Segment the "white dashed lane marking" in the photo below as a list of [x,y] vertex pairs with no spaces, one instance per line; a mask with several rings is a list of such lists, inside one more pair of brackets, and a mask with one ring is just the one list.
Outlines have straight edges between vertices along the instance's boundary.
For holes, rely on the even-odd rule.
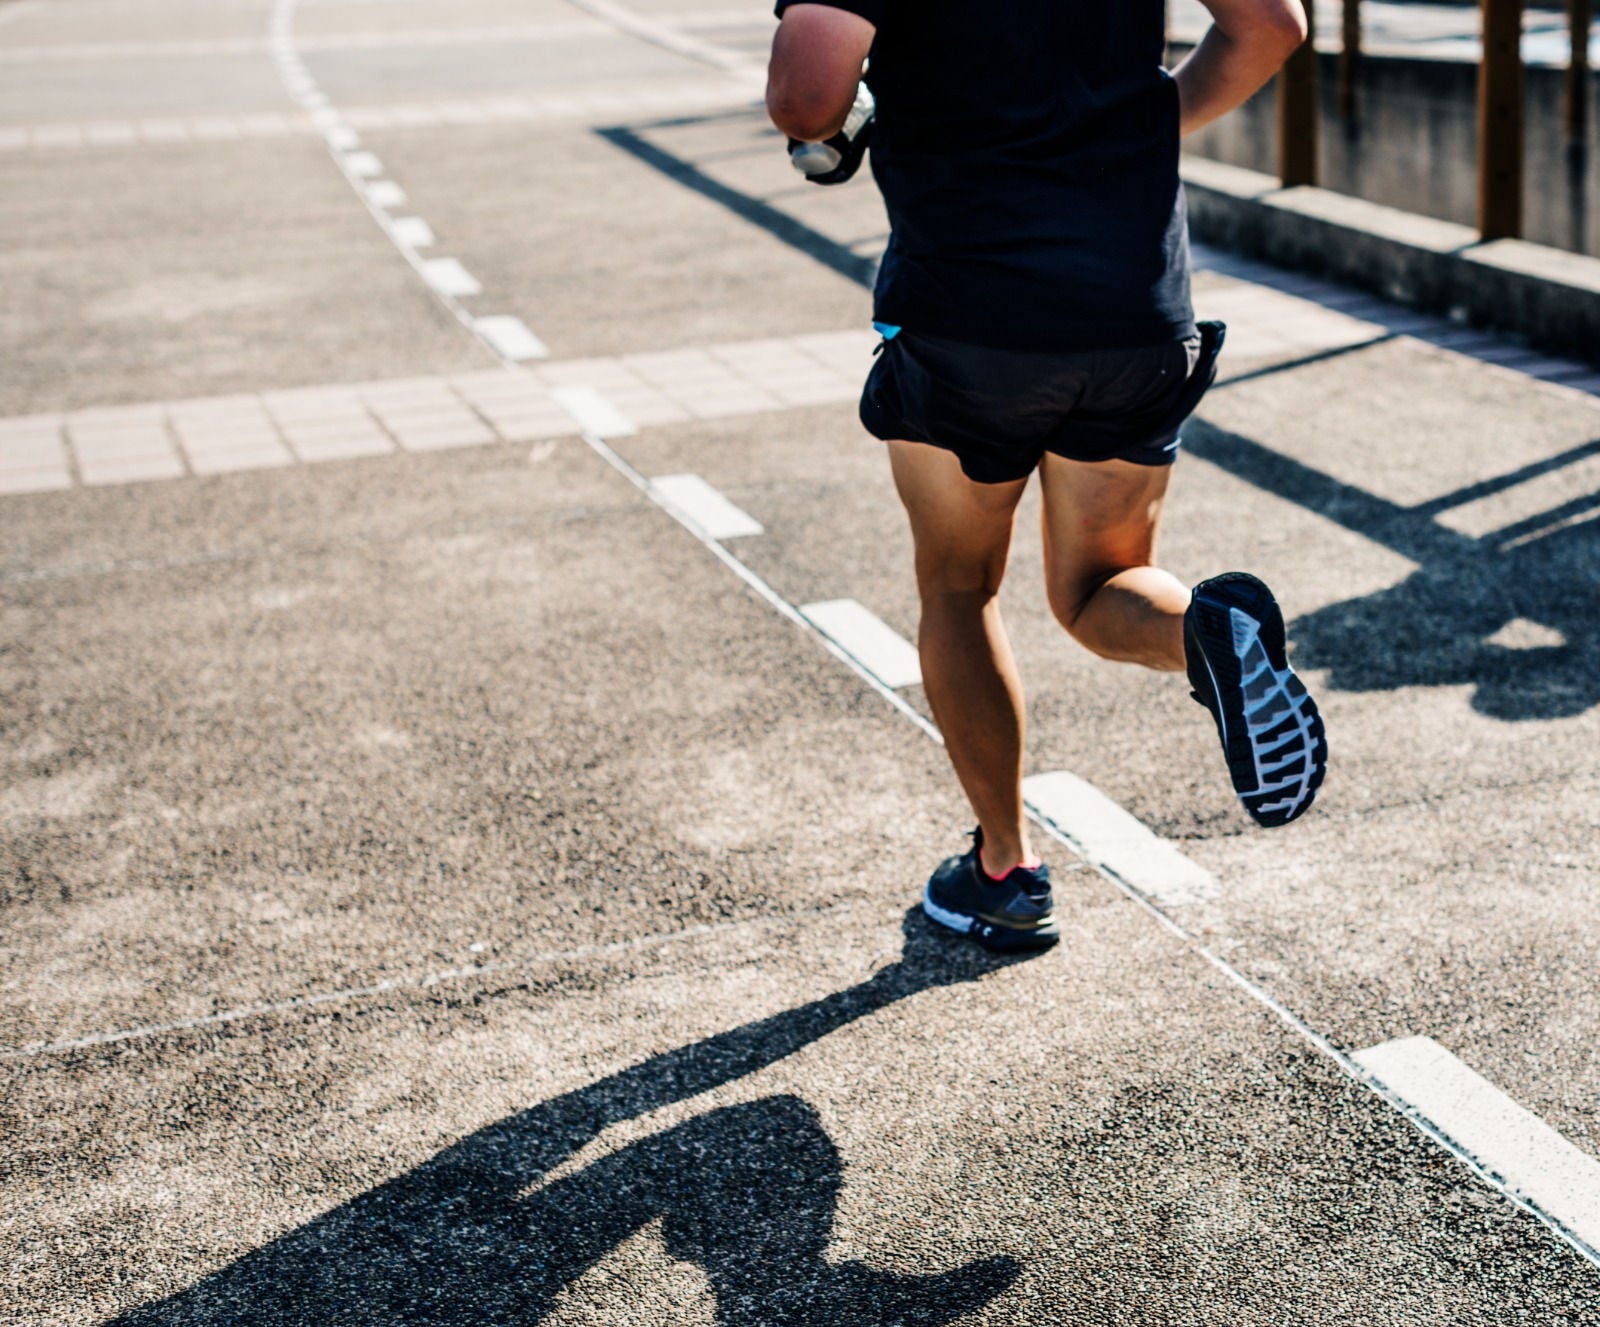
[[1600,1249],[1600,1162],[1574,1145],[1431,1038],[1414,1036],[1386,1042],[1354,1054],[1355,1061],[1505,1185],[1511,1194],[1536,1205],[1593,1250]]
[[[1421,1038],[1386,1044],[1351,1058],[1170,918],[1122,872],[1149,847],[1124,823],[1094,851],[1104,872],[1140,900],[1194,951],[1345,1069],[1409,1108],[1409,1117],[1502,1191],[1540,1216],[1591,1259],[1599,1199],[1595,1163],[1442,1049]],[[224,430],[236,443],[212,431],[202,412],[157,411],[95,420],[85,411],[56,424],[13,428],[15,465],[1,473],[58,479],[74,458],[84,483],[179,472],[209,465],[221,451],[226,469],[279,462],[280,446],[268,431],[246,424],[246,409]],[[823,634],[835,656],[843,657],[925,731],[938,734],[891,689],[921,681],[914,648],[855,601],[827,601],[797,611],[610,450],[603,439],[632,433],[634,425],[593,385],[572,382],[541,392],[545,401],[581,424],[591,445],[684,523],[728,566],[791,620],[803,618]],[[426,384],[388,384],[388,391],[343,389],[355,413],[332,412],[320,426],[329,431],[370,429],[389,449],[393,444],[372,423],[375,415],[405,448],[454,445],[487,435],[471,412],[444,411]],[[274,43],[283,77],[357,187],[371,174],[354,131],[357,121],[335,112],[294,53],[290,27],[294,0],[279,0],[274,12]],[[785,402],[782,360],[752,348],[741,357],[746,383],[728,395],[728,409],[752,409]],[[1032,782],[1031,808],[1060,838],[1091,845],[1079,819],[1063,825],[1046,809],[1052,797],[1065,799],[1060,815],[1084,816],[1097,792],[1077,780],[1063,790],[1057,774],[1055,784]],[[140,122],[137,133],[143,141],[230,140],[244,135],[244,117],[193,117],[189,120]],[[612,366],[661,398],[704,395],[703,384],[686,383],[688,365],[639,359],[638,364]],[[519,375],[501,375],[475,407],[479,416],[528,409]],[[1284,337],[1295,349],[1342,343],[1357,329],[1286,324]],[[28,147],[77,146],[94,141],[84,126],[36,126],[23,139]],[[635,34],[720,64],[720,50],[630,19]],[[290,428],[314,437],[319,422],[274,409],[272,422],[302,457]],[[373,180],[362,191],[380,213],[405,201],[395,182]],[[592,10],[617,23],[630,17],[609,0],[586,0]],[[126,141],[125,125],[105,123],[96,131],[103,142]],[[478,115],[438,109],[445,123],[482,123]],[[378,220],[403,253],[409,250],[386,215]],[[455,305],[457,316],[489,345],[478,323]],[[71,453],[56,450],[62,437],[71,438]],[[722,369],[734,368],[735,357],[722,355]],[[736,56],[723,66],[740,73]]]
[[[1057,772],[1027,781],[1030,813],[1055,837],[1072,849],[1098,841],[1091,860],[1103,874],[1202,960],[1301,1037],[1348,1076],[1367,1087],[1482,1180],[1541,1222],[1588,1261],[1600,1263],[1594,1235],[1600,1200],[1600,1166],[1498,1090],[1423,1038],[1388,1044],[1351,1056],[1177,921],[1153,893],[1136,887],[1127,876],[1139,874],[1136,864],[1158,861],[1148,841],[1156,836],[1081,780]],[[783,617],[818,631],[829,649],[934,741],[943,741],[937,729],[885,680],[896,675],[895,665],[873,657],[879,643],[903,657],[912,647],[852,600],[796,607],[724,547],[676,512],[603,436],[589,430],[583,439],[593,450],[677,519],[722,563]],[[1182,856],[1165,860],[1168,887],[1181,880],[1190,902],[1206,885]],[[1090,822],[1110,812],[1113,825],[1099,828]]]
[[458,298],[479,295],[482,290],[481,285],[459,261],[452,257],[426,259],[421,262],[420,269],[427,284],[442,295]]
[[847,653],[888,688],[899,688],[919,684],[921,680],[920,661],[915,647],[857,601],[847,598],[803,605],[799,610],[810,623]]
[[618,437],[631,436],[637,431],[633,423],[597,390],[587,385],[556,388],[550,395],[583,430],[604,437]]
[[[1600,1264],[1600,1251],[1569,1223],[1574,1209],[1553,1210],[1541,1196],[1517,1191],[1500,1172],[1484,1164],[1423,1108],[1410,1105],[1397,1091],[1175,919],[1167,909],[1172,901],[1192,902],[1205,896],[1215,883],[1167,843],[1162,853],[1159,838],[1083,781],[1059,773],[1030,782],[1029,814],[1049,833],[1074,851],[1082,843],[1102,875],[1136,902],[1192,952],[1302,1038],[1349,1077],[1367,1087],[1491,1187],[1502,1192],[1589,1261]],[[915,649],[857,602],[839,599],[796,608],[758,574],[677,511],[609,443],[604,429],[585,427],[584,442],[686,528],[718,560],[783,617],[819,633],[825,646],[930,738],[943,742],[937,728],[894,689],[921,680]],[[1116,812],[1109,825],[1093,826],[1073,817],[1103,815],[1108,808]],[[1128,878],[1145,874],[1145,889]],[[1588,1222],[1587,1208],[1576,1210],[1577,1219]],[[1176,897],[1163,900],[1150,885]]]
[[365,197],[377,209],[391,209],[403,206],[406,201],[406,193],[395,181],[379,180],[366,185],[364,191]]
[[[344,153],[343,164],[350,173],[363,179],[375,179],[384,173],[381,160],[371,151],[361,150]],[[336,136],[343,137],[337,129],[329,134],[330,144]]]
[[763,526],[696,474],[675,474],[659,477],[651,481],[651,490],[657,498],[683,520],[697,527],[706,537],[719,541],[763,534]]
[[[476,318],[474,324],[475,330],[496,352],[509,361],[518,362],[545,358],[549,353],[547,348],[518,317],[507,315],[491,315]],[[430,234],[426,243],[433,242]]]
[[[366,204],[372,216],[398,252],[407,261],[457,321],[503,364],[514,364],[518,357],[505,354],[461,301],[482,294],[482,285],[456,257],[420,258],[417,249],[433,245],[434,234],[424,218],[413,216],[398,224],[389,212],[405,204],[405,191],[394,181],[383,179],[384,166],[376,154],[359,146],[360,139],[353,125],[331,106],[296,49],[294,31],[295,0],[274,0],[269,27],[275,63],[284,86],[322,132],[334,162]],[[397,434],[403,447],[469,446],[494,439],[475,418],[470,424],[456,420],[420,428],[413,419],[410,440]]]
[[1138,891],[1167,906],[1183,906],[1216,897],[1218,890],[1217,879],[1087,781],[1065,770],[1031,776],[1022,783],[1027,807],[1061,833],[1082,858],[1110,872]]
[[[435,242],[435,236],[429,224],[420,217],[409,216],[393,219],[391,223],[392,232],[396,239],[407,247],[413,250],[432,246]],[[480,324],[484,321],[479,319]]]

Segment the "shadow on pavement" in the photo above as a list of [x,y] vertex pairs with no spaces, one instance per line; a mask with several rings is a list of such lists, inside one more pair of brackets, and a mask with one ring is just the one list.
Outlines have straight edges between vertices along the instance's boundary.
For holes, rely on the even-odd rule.
[[[1600,494],[1590,494],[1477,539],[1437,523],[1435,516],[1600,453],[1599,440],[1411,508],[1394,504],[1245,438],[1194,420],[1185,429],[1185,449],[1264,490],[1309,509],[1420,564],[1404,582],[1372,595],[1329,606],[1291,623],[1297,666],[1328,669],[1330,686],[1356,692],[1424,685],[1472,685],[1474,709],[1502,720],[1550,719],[1579,715],[1600,701],[1600,520]],[[1554,632],[1561,642],[1522,648],[1490,639],[1519,618]]]
[[[652,143],[646,135],[651,128],[680,127],[696,122],[687,119],[637,127],[619,126],[595,130],[599,136],[669,178],[707,198],[848,279],[870,288],[877,269],[877,255],[860,255],[778,207],[716,180],[696,163]],[[768,126],[774,140],[770,151],[779,152],[782,146]],[[745,118],[766,120],[760,113],[741,113]],[[803,189],[818,187],[800,182]]]
[[855,987],[666,1053],[483,1128],[415,1168],[241,1258],[190,1289],[117,1318],[116,1327],[195,1327],[199,1324],[341,1327],[486,1327],[538,1323],[563,1287],[641,1227],[660,1218],[668,1251],[703,1268],[717,1298],[722,1325],[847,1327],[851,1324],[943,1324],[992,1300],[1014,1281],[1020,1267],[1010,1258],[989,1258],[926,1276],[900,1276],[824,1259],[843,1173],[841,1159],[810,1105],[788,1094],[716,1109],[608,1155],[541,1188],[542,1178],[611,1126],[757,1072],[847,1024],[921,991],[978,978],[1007,962],[934,930],[915,908],[905,916],[902,958]]
[[[1399,506],[1250,441],[1195,420],[1185,430],[1185,448],[1262,489],[1323,515],[1422,564],[1407,581],[1381,593],[1329,607],[1293,623],[1297,663],[1329,671],[1330,686],[1351,691],[1376,691],[1412,686],[1473,685],[1476,710],[1504,721],[1572,717],[1600,703],[1600,636],[1592,626],[1600,617],[1600,519],[1600,495],[1587,495],[1557,510],[1478,539],[1452,530],[1432,518],[1445,511],[1600,452],[1599,441],[1416,507]],[[759,113],[740,111],[731,116],[687,118],[598,131],[611,143],[849,278],[870,286],[876,264],[771,204],[713,179],[699,165],[650,141],[651,132],[695,126],[714,118],[760,119]],[[1216,390],[1361,351],[1394,338],[1388,335],[1251,371],[1219,383]],[[1518,618],[1552,629],[1563,642],[1523,648],[1489,639]]]

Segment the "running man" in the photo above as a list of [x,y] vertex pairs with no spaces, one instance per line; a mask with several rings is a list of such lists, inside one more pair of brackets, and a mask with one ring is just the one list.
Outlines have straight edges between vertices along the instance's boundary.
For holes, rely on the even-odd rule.
[[1213,714],[1235,791],[1258,824],[1280,826],[1307,811],[1325,772],[1326,744],[1316,707],[1286,660],[1282,614],[1266,585],[1243,572],[1224,573],[1191,589],[1154,564],[1159,520],[1182,424],[1213,380],[1224,328],[1193,321],[1186,216],[1178,169],[1179,138],[1233,109],[1262,87],[1306,36],[1301,0],[1206,0],[1215,24],[1173,75],[1163,69],[1164,11],[1160,0],[779,0],[766,103],[799,168],[822,184],[849,178],[868,146],[892,229],[875,290],[875,324],[884,338],[861,400],[862,423],[887,444],[894,480],[911,522],[922,611],[918,642],[926,693],[978,822],[971,851],[943,862],[928,884],[923,907],[932,919],[994,948],[1040,948],[1057,940],[1048,868],[1034,856],[1022,805],[1023,689],[997,606],[1018,500],[1035,469],[1042,483],[1045,569],[1051,609],[1069,635],[1103,658],[1187,674],[1195,696]]

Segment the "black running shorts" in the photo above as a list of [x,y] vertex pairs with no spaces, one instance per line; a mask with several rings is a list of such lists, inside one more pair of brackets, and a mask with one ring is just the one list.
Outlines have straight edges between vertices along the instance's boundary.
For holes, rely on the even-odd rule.
[[954,452],[969,479],[986,483],[1012,481],[1029,476],[1047,452],[1075,461],[1097,462],[1115,459],[1153,467],[1173,463],[1179,446],[1178,431],[1212,383],[1225,330],[1222,323],[1206,321],[1190,339],[1137,348],[1074,352],[1022,352],[981,347],[901,330],[882,344],[859,403],[861,420],[875,438],[928,443]]

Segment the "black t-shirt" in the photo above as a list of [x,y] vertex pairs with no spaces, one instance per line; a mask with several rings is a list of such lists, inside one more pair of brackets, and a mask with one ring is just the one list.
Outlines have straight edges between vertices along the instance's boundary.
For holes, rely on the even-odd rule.
[[[813,0],[858,14],[877,27],[866,80],[878,103],[870,160],[887,208],[892,233],[875,288],[877,320],[973,344],[1015,349],[1070,350],[1154,344],[1193,333],[1185,204],[1178,172],[1179,111],[1176,85],[1163,67],[1163,0]],[[778,15],[799,0],[778,0]]]

